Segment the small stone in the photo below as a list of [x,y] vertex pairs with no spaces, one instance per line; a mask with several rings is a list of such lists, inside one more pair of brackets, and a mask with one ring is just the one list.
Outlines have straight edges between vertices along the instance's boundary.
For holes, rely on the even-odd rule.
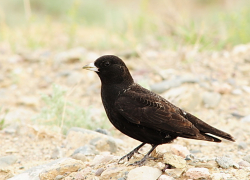
[[87,167],[86,169],[85,166],[81,161],[75,160],[71,158],[61,158],[56,160],[55,160],[48,163],[33,167],[34,168],[29,169],[18,175],[17,175],[10,179],[13,180],[30,180],[28,179],[37,180],[44,180],[55,179],[56,177],[60,177],[60,175],[64,175],[66,173],[74,172],[80,170],[78,169],[83,169],[85,170],[89,168]]
[[248,115],[244,117],[241,119],[241,122],[245,122],[250,123],[250,115]]
[[39,102],[37,97],[31,96],[23,96],[17,101],[18,105],[23,105],[33,108],[35,108],[39,106]]
[[110,131],[109,133],[106,129],[97,128],[95,131],[102,134],[109,135],[110,135]]
[[243,160],[248,161],[246,162],[250,163],[250,155],[248,155],[244,157]]
[[246,149],[248,147],[246,142],[239,142],[238,144],[238,148],[241,149]]
[[66,176],[61,175],[57,175],[55,178],[55,180],[60,180],[64,178]]
[[66,158],[65,160],[55,164],[52,166],[48,167],[48,168],[43,170],[43,172],[41,172],[39,176],[41,180],[53,179],[59,175],[62,175],[69,172],[75,172],[84,167],[84,165],[81,161],[70,158]]
[[249,45],[247,44],[248,45],[242,44],[235,46],[232,51],[233,54],[236,55],[242,54],[246,52],[249,52]]
[[237,95],[241,95],[243,93],[241,89],[235,89],[231,91],[232,94]]
[[206,168],[191,168],[187,170],[186,175],[187,176],[188,176],[193,179],[205,178],[209,178],[210,174],[208,169]]
[[181,177],[182,173],[183,175],[184,169],[166,169],[165,172],[166,174],[172,177],[177,178]]
[[87,167],[79,171],[75,171],[70,173],[71,172],[65,173],[65,177],[66,175],[68,176],[63,179],[66,180],[82,180],[87,178],[85,177],[90,175],[92,177],[87,179],[95,180],[99,180],[99,178],[96,179],[94,175],[92,175],[93,170],[89,167]]
[[19,125],[12,125],[5,127],[3,130],[4,133],[9,134],[16,134],[19,128]]
[[100,168],[96,170],[95,175],[96,176],[101,176],[102,172],[106,169],[102,168]]
[[122,178],[118,178],[117,180],[126,180],[128,178],[124,177],[120,177]]
[[218,84],[215,88],[215,91],[220,93],[221,94],[227,94],[231,92],[232,90],[232,86],[226,83],[222,84]]
[[250,94],[250,86],[243,86],[242,89],[246,92]]
[[191,154],[201,153],[202,151],[198,149],[193,149],[191,150],[190,151]]
[[155,168],[147,166],[141,166],[143,167],[138,167],[134,169],[133,169],[128,173],[127,180],[147,180],[145,179],[150,180],[155,180],[159,177],[161,176],[162,172],[162,171],[157,168]]
[[181,145],[172,145],[171,148],[171,150],[175,155],[180,156],[184,158],[188,155],[190,154],[189,150],[185,147]]
[[90,145],[94,146],[96,150],[103,151],[108,151],[112,153],[114,153],[116,152],[118,148],[118,144],[121,144],[122,142],[121,140],[114,138],[110,136],[106,135],[93,131],[86,129],[81,128],[73,127],[68,132],[66,140],[67,142],[67,148],[71,148],[75,149],[81,147],[81,146]]
[[211,161],[207,162],[200,162],[192,164],[192,163],[189,165],[194,165],[196,167],[201,167],[205,168],[212,169],[215,167],[218,167],[218,164],[214,161]]
[[237,164],[239,164],[239,166],[246,167],[250,167],[250,163],[246,161],[241,161]]
[[178,105],[184,109],[188,111],[192,111],[198,107],[200,107],[202,103],[202,96],[199,90],[195,88],[191,89],[187,89],[185,93],[182,93],[186,95],[183,98],[182,95],[179,101],[178,100]]
[[87,159],[86,155],[79,153],[77,154],[71,155],[72,158],[77,160],[81,160],[83,162],[87,161],[88,157]]
[[123,173],[123,170],[125,170],[125,167],[111,167],[109,168],[108,168],[102,172],[101,177],[104,179],[108,177],[112,177],[115,178],[119,175]]
[[62,157],[62,153],[61,149],[57,146],[56,146],[53,151],[51,155],[51,159],[57,159]]
[[218,157],[214,160],[217,162],[219,166],[225,169],[228,169],[229,167],[233,167],[238,169],[239,167],[240,166],[231,159],[231,158],[224,156],[222,157]]
[[165,175],[161,175],[158,179],[159,180],[174,180],[174,178],[170,176]]
[[177,168],[182,168],[186,167],[186,161],[182,157],[168,153],[166,153],[163,155],[163,159],[164,163],[169,164]]
[[230,175],[223,173],[213,173],[211,176],[212,180],[224,180],[225,178],[225,180],[229,178],[230,176]]
[[85,56],[86,51],[85,49],[81,47],[76,47],[78,48],[71,49],[67,51],[63,52],[60,53],[55,56],[55,62],[58,63],[66,62],[69,63],[73,63],[77,62],[81,59],[84,54]]
[[87,145],[80,147],[76,149],[72,155],[73,156],[77,154],[81,154],[87,156],[91,156],[99,154],[99,153],[93,145]]
[[167,165],[161,162],[158,162],[156,165],[157,168],[162,170],[165,169],[166,166]]
[[92,162],[91,161],[91,165],[94,165],[107,163],[113,160],[114,158],[115,160],[115,156],[111,155],[96,155]]
[[9,156],[4,156],[0,157],[0,168],[5,168],[13,164],[17,161],[17,157],[14,155],[7,155]]
[[73,86],[79,83],[79,78],[80,80],[81,74],[78,72],[73,72],[69,74],[66,79],[66,82],[68,86]]
[[175,79],[172,79],[170,80],[166,80],[159,83],[154,84],[150,86],[150,89],[154,92],[158,93],[162,93],[171,88],[177,87],[181,85],[182,83],[179,78],[179,80]]
[[219,93],[215,92],[207,92],[203,94],[203,101],[205,105],[205,107],[210,108],[214,108],[219,104],[221,97],[221,95]]

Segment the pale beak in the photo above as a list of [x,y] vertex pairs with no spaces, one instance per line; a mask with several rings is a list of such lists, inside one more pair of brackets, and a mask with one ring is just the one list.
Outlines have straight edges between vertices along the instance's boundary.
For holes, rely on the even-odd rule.
[[91,70],[92,71],[99,72],[99,69],[93,64],[95,63],[91,63],[83,67],[83,69]]

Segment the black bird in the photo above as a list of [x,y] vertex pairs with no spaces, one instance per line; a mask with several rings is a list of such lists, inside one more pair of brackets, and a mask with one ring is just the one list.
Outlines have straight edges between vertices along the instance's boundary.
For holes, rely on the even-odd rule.
[[135,83],[128,69],[123,61],[119,58],[113,55],[107,55],[99,57],[95,62],[83,67],[85,69],[95,71],[98,75],[101,81],[101,95],[103,104],[107,115],[110,121],[118,130],[132,138],[133,138],[142,142],[141,144],[129,153],[121,158],[118,163],[126,157],[128,161],[141,147],[147,143],[153,145],[150,150],[140,161],[136,161],[133,165],[143,165],[149,157],[150,153],[159,145],[162,144],[169,143],[178,137],[217,142],[221,142],[221,140],[216,137],[212,136],[213,135],[232,141],[234,141],[233,137],[229,134],[224,132],[209,125],[193,115],[179,108],[160,96],[146,89]]

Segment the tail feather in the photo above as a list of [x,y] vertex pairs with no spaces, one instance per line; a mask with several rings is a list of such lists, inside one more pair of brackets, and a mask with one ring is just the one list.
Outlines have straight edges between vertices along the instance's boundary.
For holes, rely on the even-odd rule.
[[198,140],[202,140],[214,142],[221,142],[221,140],[217,138],[210,135],[203,133],[199,133],[201,134],[192,135],[184,134],[180,135],[180,137],[194,139]]
[[206,123],[194,116],[189,113],[188,114],[187,112],[186,117],[191,123],[192,121],[192,123],[201,133],[203,135],[207,137],[211,137],[217,140],[214,142],[219,142],[221,141],[217,141],[220,140],[216,138],[207,134],[204,133],[207,133],[218,136],[223,138],[234,142],[235,141],[233,137],[229,134],[213,127]]

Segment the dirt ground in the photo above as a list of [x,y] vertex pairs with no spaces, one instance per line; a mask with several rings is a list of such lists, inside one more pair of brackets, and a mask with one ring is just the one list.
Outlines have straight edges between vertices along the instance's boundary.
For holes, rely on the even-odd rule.
[[[17,162],[1,170],[13,175],[18,174],[32,167],[51,161],[51,156],[57,147],[62,147],[66,136],[60,133],[60,127],[53,125],[47,126],[39,124],[33,121],[33,117],[40,113],[45,104],[41,101],[41,94],[52,94],[52,84],[61,85],[67,92],[65,96],[67,100],[85,109],[91,106],[96,115],[95,119],[99,118],[103,110],[100,97],[100,82],[98,77],[95,73],[82,70],[83,66],[93,61],[99,56],[105,54],[115,54],[121,56],[130,69],[135,80],[148,87],[157,83],[177,77],[189,77],[198,78],[199,82],[180,84],[161,93],[168,100],[194,114],[210,124],[231,134],[236,139],[235,143],[225,141],[218,144],[178,138],[174,143],[185,146],[199,158],[215,158],[221,156],[228,156],[238,163],[250,152],[250,120],[241,120],[245,116],[250,115],[250,44],[236,47],[230,51],[214,52],[198,52],[194,49],[185,48],[174,51],[163,49],[143,49],[129,52],[93,52],[80,47],[66,52],[51,52],[47,50],[39,50],[32,52],[25,52],[13,53],[8,48],[0,47],[0,109],[0,119],[5,118],[4,127],[0,134],[0,157],[8,155],[16,155]],[[122,135],[109,125],[109,130],[113,136],[126,140],[127,148],[115,155],[121,155],[131,150],[136,142]],[[219,95],[219,101],[206,104],[203,98],[205,93]],[[231,167],[230,169],[221,169],[221,171],[230,174],[237,179],[240,179],[240,171]],[[162,145],[166,148],[170,145]],[[214,95],[208,98],[213,99]],[[8,110],[6,116],[3,115]]]

